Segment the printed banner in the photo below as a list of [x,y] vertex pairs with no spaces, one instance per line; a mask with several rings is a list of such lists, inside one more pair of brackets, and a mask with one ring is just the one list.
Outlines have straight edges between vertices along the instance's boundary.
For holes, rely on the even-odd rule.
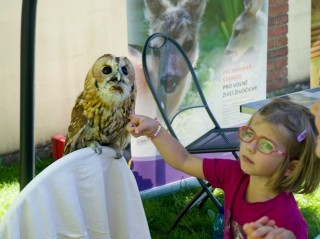
[[[243,124],[249,119],[250,115],[240,113],[240,105],[246,103],[266,98],[266,85],[268,4],[268,0],[235,1],[207,0],[157,0],[127,0],[129,58],[134,63],[138,90],[136,113],[154,117],[157,108],[144,77],[141,60],[142,50],[145,42],[150,35],[157,32],[163,32],[174,38],[185,50],[193,64],[206,98],[213,112],[221,126],[226,127]],[[189,176],[175,170],[165,163],[149,139],[145,137],[131,140],[131,149],[134,173],[138,182],[139,189],[143,190],[163,185],[180,180]],[[168,95],[178,91],[180,86],[188,88],[188,80],[182,79]],[[197,123],[187,132],[191,134],[207,123]],[[189,94],[180,94],[176,101],[181,102]],[[216,157],[233,157],[229,154],[222,155]],[[200,122],[201,117],[197,116],[195,122]]]

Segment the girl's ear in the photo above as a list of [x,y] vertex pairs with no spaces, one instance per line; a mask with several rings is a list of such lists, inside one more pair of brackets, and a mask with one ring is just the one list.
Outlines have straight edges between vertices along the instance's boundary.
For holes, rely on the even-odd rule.
[[297,165],[299,161],[297,160],[292,160],[289,165],[285,173],[285,176],[290,176],[292,172],[293,172]]

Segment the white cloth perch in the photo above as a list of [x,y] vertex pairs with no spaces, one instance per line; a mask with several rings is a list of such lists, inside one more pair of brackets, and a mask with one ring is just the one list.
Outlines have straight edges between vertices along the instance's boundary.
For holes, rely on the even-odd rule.
[[90,148],[81,149],[67,155],[50,165],[37,176],[22,190],[0,222],[0,238],[5,239],[49,239],[64,238],[105,239],[147,239],[151,238],[145,214],[135,179],[124,158],[117,160],[113,158],[116,153],[110,148],[104,146],[102,154],[98,155]]

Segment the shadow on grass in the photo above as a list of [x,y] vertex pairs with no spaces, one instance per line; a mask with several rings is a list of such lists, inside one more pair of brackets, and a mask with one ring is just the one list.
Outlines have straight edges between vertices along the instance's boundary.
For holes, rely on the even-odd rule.
[[[15,163],[13,164],[8,165],[4,164],[0,164],[0,185],[5,184],[11,184],[19,181],[20,173],[20,167],[19,163]],[[51,157],[48,157],[44,159],[36,158],[35,167],[35,174],[37,175],[39,173],[49,165],[53,162],[52,161]]]
[[[143,200],[144,207],[146,214],[152,238],[157,239],[164,238],[168,239],[195,238],[199,239],[212,238],[213,222],[214,219],[209,216],[208,211],[212,210],[217,213],[218,211],[214,204],[209,200],[201,207],[195,206],[183,217],[174,230],[170,232],[170,228],[177,216],[185,206],[199,190],[199,188],[186,188],[176,193]],[[223,202],[223,194],[216,195],[219,201]]]
[[0,185],[5,184],[11,184],[17,182],[19,178],[19,168],[18,164],[14,164],[12,165],[0,165]]

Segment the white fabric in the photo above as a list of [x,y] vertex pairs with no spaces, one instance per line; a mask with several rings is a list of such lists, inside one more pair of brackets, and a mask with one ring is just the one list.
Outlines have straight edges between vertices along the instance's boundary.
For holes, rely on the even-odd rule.
[[114,159],[115,152],[108,147],[104,147],[101,155],[95,154],[91,148],[81,149],[66,156],[53,163],[32,180],[20,193],[0,222],[0,239],[48,239],[65,238],[116,239],[146,239],[151,238],[139,192],[135,179],[124,158]]

